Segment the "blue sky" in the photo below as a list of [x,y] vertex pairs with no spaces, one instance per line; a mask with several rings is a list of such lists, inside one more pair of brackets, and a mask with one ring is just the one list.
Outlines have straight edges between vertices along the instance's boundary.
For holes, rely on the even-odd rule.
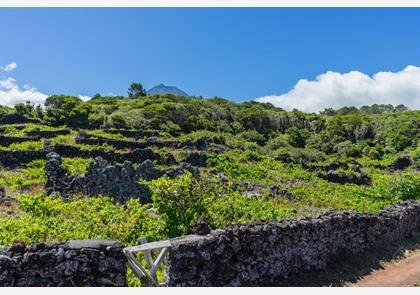
[[[148,89],[160,83],[177,86],[192,95],[201,95],[205,97],[219,96],[240,101],[266,96],[265,100],[274,102],[294,88],[299,79],[306,79],[316,83],[316,77],[329,71],[336,72],[340,75],[357,70],[366,79],[379,72],[401,73],[407,66],[413,66],[410,76],[412,88],[401,91],[416,97],[407,103],[416,104],[417,98],[420,57],[420,9],[365,9],[331,9],[315,8],[301,9],[279,8],[131,8],[88,8],[56,9],[34,8],[16,9],[0,8],[0,65],[4,66],[13,62],[17,64],[16,70],[0,72],[0,79],[12,78],[21,91],[35,87],[41,93],[49,94],[60,93],[91,96],[98,92],[105,94],[125,94],[130,83],[138,80]],[[300,99],[309,100],[313,98],[302,89],[298,90],[294,97],[282,97],[291,100]],[[333,83],[348,83],[356,89],[358,84],[340,76]],[[345,101],[350,93],[338,94],[337,99]],[[310,91],[319,91],[317,84]],[[323,99],[315,95],[314,100]]]

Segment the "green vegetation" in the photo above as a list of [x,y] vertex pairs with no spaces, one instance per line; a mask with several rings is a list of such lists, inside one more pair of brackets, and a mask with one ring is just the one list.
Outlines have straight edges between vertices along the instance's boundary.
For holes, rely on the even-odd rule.
[[[4,136],[24,137],[34,130],[58,131],[68,127],[72,133],[51,138],[51,144],[63,144],[75,146],[85,150],[116,150],[107,143],[101,146],[76,144],[76,135],[80,129],[93,136],[114,140],[137,141],[120,133],[106,132],[111,128],[144,131],[158,131],[160,137],[180,142],[177,147],[150,147],[164,158],[170,153],[179,161],[196,148],[207,154],[207,167],[201,167],[199,179],[188,172],[173,179],[165,177],[144,183],[152,190],[152,203],[144,205],[133,199],[125,205],[114,204],[107,196],[87,198],[78,195],[68,200],[46,196],[43,190],[45,161],[34,161],[27,165],[13,170],[4,169],[0,170],[0,184],[19,204],[10,215],[0,211],[0,244],[9,244],[18,239],[29,243],[91,238],[117,239],[128,245],[137,244],[139,238],[143,236],[152,241],[191,233],[198,219],[203,218],[214,228],[236,223],[263,220],[277,220],[290,217],[309,216],[332,209],[344,210],[375,211],[402,200],[420,199],[420,111],[408,110],[403,106],[376,105],[357,108],[350,107],[337,110],[328,109],[318,114],[295,111],[287,112],[272,105],[254,102],[236,103],[220,98],[204,99],[196,97],[180,97],[172,95],[146,95],[141,84],[133,84],[129,91],[129,98],[96,95],[92,100],[85,102],[74,96],[55,95],[48,98],[44,109],[27,104],[19,104],[14,108],[0,107],[0,115],[14,112],[39,120],[41,124],[27,124],[23,126],[8,125],[0,127]],[[92,159],[64,158],[63,164],[73,175],[83,175]],[[2,151],[43,149],[43,141],[28,141],[0,147]],[[402,155],[410,155],[413,163],[404,169],[394,171],[388,167]],[[332,173],[345,180],[360,177],[368,179],[367,183],[355,184],[348,181],[331,181],[326,178]],[[258,194],[245,194],[252,183],[261,188]]]
[[88,166],[92,159],[76,158],[64,158],[63,161],[63,165],[74,175],[81,175],[85,174]]
[[26,142],[17,143],[13,143],[7,146],[0,146],[0,152],[1,150],[5,151],[22,150],[39,150],[43,148],[44,147],[44,143],[41,141],[24,141]]

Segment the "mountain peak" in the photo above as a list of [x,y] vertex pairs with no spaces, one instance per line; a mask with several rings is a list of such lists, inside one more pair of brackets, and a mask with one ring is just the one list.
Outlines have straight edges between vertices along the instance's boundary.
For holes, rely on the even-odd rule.
[[172,94],[180,96],[189,96],[187,93],[180,89],[175,86],[167,86],[162,83],[160,83],[160,84],[152,88],[147,91],[147,94],[151,95],[156,94]]

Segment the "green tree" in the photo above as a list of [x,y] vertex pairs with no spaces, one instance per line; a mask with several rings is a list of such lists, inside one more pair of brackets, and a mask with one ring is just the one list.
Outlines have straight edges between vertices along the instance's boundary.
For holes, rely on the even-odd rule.
[[310,134],[309,133],[306,129],[300,129],[296,127],[291,127],[285,132],[288,136],[288,140],[290,145],[294,147],[302,148],[306,146],[306,141],[308,138]]
[[29,101],[24,102],[26,103],[17,103],[14,108],[15,108],[16,112],[17,113],[24,116],[31,118],[34,117],[34,105]]
[[140,97],[146,96],[146,91],[142,85],[141,83],[132,83],[128,91],[128,96],[130,99],[134,99]]
[[41,105],[39,104],[38,104],[35,109],[35,111],[36,117],[42,120],[44,119],[44,112]]
[[72,96],[58,95],[54,95],[49,97],[48,97],[45,103],[46,113],[45,117],[46,121],[54,125],[66,125],[72,127],[84,127],[88,126],[89,121],[88,120],[91,108],[87,103],[83,102],[80,98]]

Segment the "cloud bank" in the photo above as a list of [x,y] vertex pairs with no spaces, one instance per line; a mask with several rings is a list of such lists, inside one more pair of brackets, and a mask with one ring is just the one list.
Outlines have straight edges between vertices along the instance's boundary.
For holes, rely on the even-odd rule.
[[19,102],[23,102],[30,101],[36,104],[43,104],[48,95],[45,94],[38,91],[34,88],[24,84],[23,88],[20,88],[15,79],[11,77],[4,75],[9,73],[17,68],[17,62],[12,62],[4,66],[0,66],[0,105],[12,106]]
[[410,65],[401,71],[397,72],[379,72],[371,76],[358,71],[351,71],[347,73],[341,73],[329,71],[318,76],[313,80],[302,79],[297,82],[293,89],[286,93],[279,95],[271,95],[258,98],[254,100],[261,102],[268,102],[278,107],[288,110],[295,108],[307,112],[315,112],[320,111],[326,108],[332,108],[336,109],[345,106],[354,106],[359,107],[363,105],[380,104],[390,104],[394,105],[403,104],[413,109],[420,109],[420,67]]
[[[12,62],[4,66],[0,66],[0,105],[14,106],[16,103],[30,101],[35,104],[44,104],[45,100],[49,95],[39,92],[36,88],[26,85],[21,88],[13,77],[6,77],[10,72],[17,68],[17,62]],[[85,101],[89,100],[92,97],[83,95],[78,95],[79,98]]]

